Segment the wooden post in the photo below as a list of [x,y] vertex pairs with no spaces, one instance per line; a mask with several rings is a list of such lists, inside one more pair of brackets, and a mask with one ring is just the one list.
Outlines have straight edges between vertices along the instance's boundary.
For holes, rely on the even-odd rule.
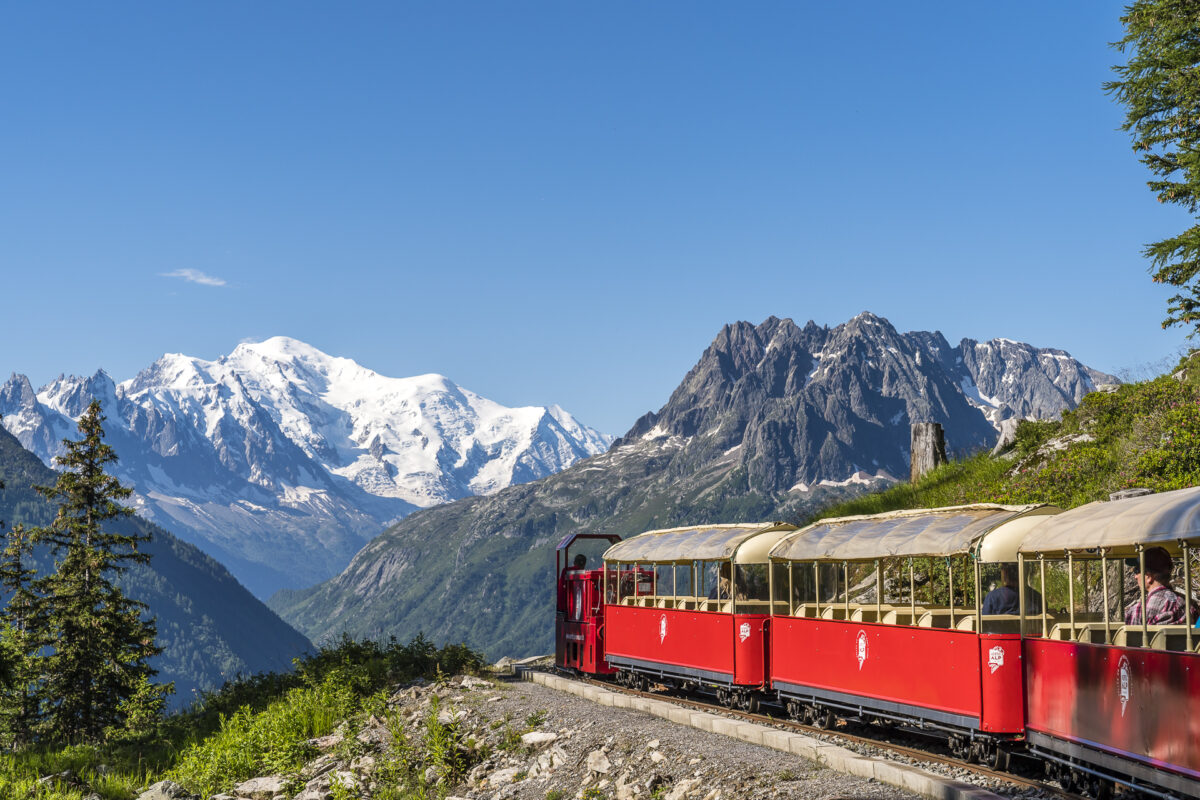
[[914,483],[925,474],[940,465],[948,462],[943,427],[938,423],[930,422],[928,423],[912,423],[911,431],[910,482]]

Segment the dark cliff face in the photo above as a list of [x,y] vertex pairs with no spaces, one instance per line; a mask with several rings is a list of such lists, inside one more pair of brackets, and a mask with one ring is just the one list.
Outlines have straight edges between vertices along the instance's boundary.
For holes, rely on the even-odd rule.
[[607,453],[587,459],[556,475],[487,496],[416,512],[368,544],[340,576],[311,589],[277,594],[269,604],[313,639],[339,634],[410,636],[421,629],[452,641],[462,639],[495,655],[546,652],[550,646],[553,547],[564,534],[585,531],[631,535],[649,529],[691,524],[801,518],[819,506],[861,489],[875,477],[907,475],[911,421],[942,422],[950,448],[961,453],[992,446],[998,436],[994,423],[1007,416],[1038,412],[1057,413],[1073,404],[1102,374],[1062,364],[1045,373],[1043,352],[1024,344],[992,345],[999,355],[984,354],[977,342],[952,348],[940,333],[899,333],[884,319],[864,313],[835,329],[773,317],[756,326],[743,321],[724,327],[660,410],[643,416]]
[[641,418],[614,448],[662,433],[682,437],[696,465],[740,445],[737,460],[749,471],[751,484],[767,492],[785,491],[797,484],[844,480],[854,474],[903,476],[907,471],[910,423],[937,422],[944,426],[950,450],[962,454],[993,445],[998,422],[1011,416],[1049,417],[1075,405],[1095,384],[1116,379],[1084,367],[1065,353],[1002,340],[986,343],[965,340],[955,349],[938,332],[899,333],[884,319],[865,313],[833,329],[772,318],[755,327],[744,321],[724,327],[661,410]]

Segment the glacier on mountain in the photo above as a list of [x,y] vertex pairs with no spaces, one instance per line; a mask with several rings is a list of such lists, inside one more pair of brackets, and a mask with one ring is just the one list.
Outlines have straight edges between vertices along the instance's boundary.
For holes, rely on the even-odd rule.
[[261,597],[281,588],[305,586],[335,574],[363,544],[388,524],[414,510],[540,478],[607,448],[613,439],[581,424],[559,406],[508,408],[461,387],[442,375],[390,378],[286,336],[257,343],[245,343],[213,362],[180,354],[166,354],[131,379],[116,384],[103,370],[88,378],[60,376],[35,393],[25,376],[14,375],[0,390],[2,424],[48,465],[61,451],[61,439],[75,435],[75,421],[94,396],[104,407],[108,440],[120,457],[115,472],[134,489],[139,512],[210,551]]

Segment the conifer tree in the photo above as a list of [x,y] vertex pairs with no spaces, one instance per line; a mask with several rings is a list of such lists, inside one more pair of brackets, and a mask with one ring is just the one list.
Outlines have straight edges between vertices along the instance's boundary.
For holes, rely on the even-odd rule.
[[1179,324],[1192,327],[1192,337],[1200,332],[1200,184],[1200,0],[1134,0],[1121,18],[1126,35],[1113,46],[1130,56],[1126,64],[1113,67],[1120,79],[1105,84],[1105,89],[1127,108],[1124,129],[1132,133],[1133,148],[1155,177],[1147,183],[1160,202],[1176,204],[1193,217],[1194,224],[1177,235],[1146,245],[1143,254],[1151,260],[1153,280],[1182,290],[1170,299],[1163,327]]
[[45,605],[33,589],[37,572],[31,565],[32,545],[31,533],[18,523],[6,534],[6,544],[0,558],[0,584],[10,598],[0,617],[6,625],[2,635],[2,643],[5,656],[5,695],[2,709],[9,738],[13,746],[20,748],[31,742],[39,719],[37,695],[37,685],[40,673],[40,653],[48,643],[45,621]]
[[55,559],[55,572],[38,580],[37,588],[45,599],[45,618],[54,651],[48,656],[41,689],[46,738],[73,743],[98,741],[107,729],[123,723],[122,705],[154,671],[147,660],[162,651],[155,644],[156,628],[153,619],[144,619],[145,604],[127,598],[113,580],[132,563],[148,563],[150,555],[137,548],[150,540],[149,535],[116,532],[107,524],[134,513],[120,502],[132,493],[104,469],[118,458],[111,448],[103,442],[101,404],[94,399],[78,422],[80,440],[63,440],[67,452],[55,460],[62,469],[53,487],[36,487],[47,499],[58,502],[58,512],[50,526],[37,530],[36,543],[47,545]]

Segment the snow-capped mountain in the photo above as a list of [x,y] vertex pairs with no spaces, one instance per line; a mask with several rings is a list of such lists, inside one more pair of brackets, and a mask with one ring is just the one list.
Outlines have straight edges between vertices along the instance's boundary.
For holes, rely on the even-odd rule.
[[117,384],[102,370],[90,378],[61,377],[35,392],[26,377],[15,374],[0,390],[3,425],[48,464],[61,450],[61,439],[75,435],[74,422],[94,396],[105,406],[107,439],[121,457],[115,472],[136,490],[135,500],[142,514],[200,545],[227,564],[245,584],[262,596],[280,587],[308,585],[336,573],[369,537],[410,511],[544,477],[606,448],[612,439],[583,425],[559,407],[507,408],[460,387],[441,375],[389,378],[293,339],[278,336],[261,343],[241,345],[215,362],[169,353],[128,381]]

